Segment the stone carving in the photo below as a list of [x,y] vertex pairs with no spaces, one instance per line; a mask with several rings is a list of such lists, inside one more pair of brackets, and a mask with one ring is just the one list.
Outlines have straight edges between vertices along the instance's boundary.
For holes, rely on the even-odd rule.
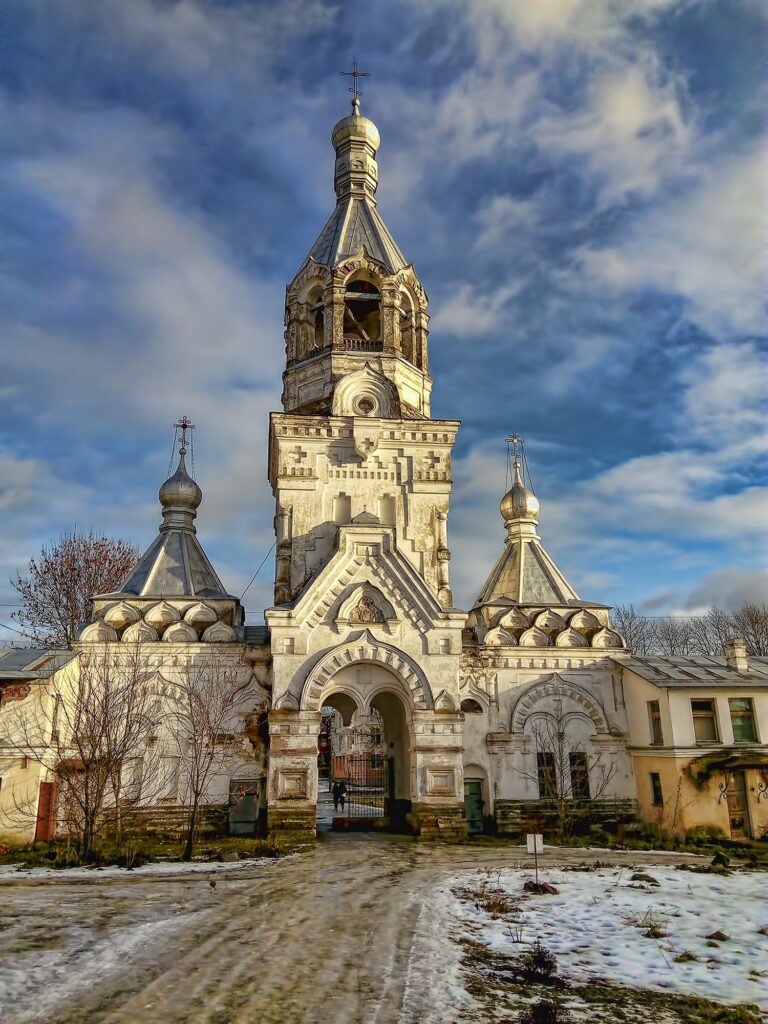
[[209,625],[217,621],[218,616],[215,610],[210,606],[202,602],[198,602],[190,607],[185,613],[184,618],[186,622],[195,626],[200,627]]
[[518,699],[513,710],[511,724],[511,732],[523,732],[527,719],[537,704],[551,698],[566,698],[578,705],[592,720],[597,734],[606,734],[609,730],[606,716],[595,697],[584,688],[555,673],[546,679],[532,685]]
[[180,617],[179,611],[166,601],[162,601],[150,608],[145,614],[145,621],[157,629],[161,629],[170,624],[179,621]]
[[202,637],[203,642],[230,643],[235,641],[236,637],[234,629],[230,626],[224,623],[219,621],[210,626],[203,632]]
[[517,646],[517,640],[513,634],[501,627],[497,627],[487,632],[484,643],[488,646]]
[[434,702],[430,686],[421,668],[407,655],[391,645],[380,642],[366,629],[352,635],[346,643],[330,651],[312,670],[303,687],[300,706],[304,711],[320,711],[324,687],[339,670],[357,662],[379,663],[400,678],[410,692],[414,708],[419,710],[434,709]]
[[435,711],[456,712],[456,706],[452,697],[444,690],[442,690],[435,699]]
[[145,621],[140,621],[128,627],[123,634],[122,640],[127,643],[134,642],[138,643],[145,642],[157,642],[159,639],[158,631],[151,625]]
[[185,622],[180,622],[170,625],[165,631],[163,637],[163,642],[174,643],[189,643],[197,641],[197,632],[191,625]]
[[596,648],[611,649],[622,649],[625,645],[623,639],[617,631],[604,628],[595,634],[592,640],[592,647]]
[[[80,635],[79,639],[81,643],[115,642],[118,637],[116,630],[111,626],[102,620],[100,620],[91,624],[84,629]],[[136,627],[131,626],[125,633]]]
[[141,616],[138,610],[125,602],[119,602],[108,609],[104,616],[104,621],[115,629],[119,630],[139,620]]
[[364,594],[358,603],[351,611],[349,618],[350,623],[368,624],[381,623],[385,622],[385,617],[382,611],[375,603],[370,596]]
[[581,632],[573,627],[570,627],[558,634],[555,643],[557,647],[589,647],[589,642]]

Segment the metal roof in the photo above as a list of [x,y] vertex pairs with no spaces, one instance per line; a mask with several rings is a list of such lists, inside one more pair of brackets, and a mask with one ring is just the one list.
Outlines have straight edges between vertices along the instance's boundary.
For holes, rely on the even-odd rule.
[[618,663],[650,682],[660,687],[689,688],[735,686],[768,686],[768,658],[749,656],[749,670],[743,673],[728,667],[724,657],[706,656],[674,657],[650,656],[615,657]]
[[0,648],[0,680],[19,679],[32,679],[48,676],[76,656],[73,651],[34,647],[24,648],[15,647],[13,648]]
[[372,198],[347,196],[338,202],[331,216],[313,246],[308,257],[325,266],[335,267],[349,257],[363,252],[376,261],[384,265],[391,274],[396,273],[407,265],[403,255],[383,221]]
[[502,598],[507,598],[517,604],[538,606],[580,604],[578,596],[545,550],[536,536],[508,538],[501,555],[477,598],[475,606],[498,601]]

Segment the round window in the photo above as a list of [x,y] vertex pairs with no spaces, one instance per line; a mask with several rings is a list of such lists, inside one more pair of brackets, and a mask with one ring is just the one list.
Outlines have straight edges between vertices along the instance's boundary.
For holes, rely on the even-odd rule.
[[375,411],[376,406],[373,400],[367,397],[361,397],[356,404],[357,410],[363,415],[367,416],[371,414]]

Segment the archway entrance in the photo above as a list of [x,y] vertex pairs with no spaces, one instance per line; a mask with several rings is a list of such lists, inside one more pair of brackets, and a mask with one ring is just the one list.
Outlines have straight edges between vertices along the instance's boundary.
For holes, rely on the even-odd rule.
[[406,815],[410,811],[412,782],[410,758],[411,734],[406,705],[399,680],[380,665],[358,664],[340,670],[327,685],[321,701],[322,712],[318,758],[317,831],[406,830]]

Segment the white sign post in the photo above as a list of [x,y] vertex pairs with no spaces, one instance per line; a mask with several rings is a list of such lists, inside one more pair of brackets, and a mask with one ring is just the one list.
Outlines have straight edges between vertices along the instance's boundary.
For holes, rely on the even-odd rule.
[[535,875],[536,884],[538,885],[538,854],[543,852],[543,834],[526,834],[527,846],[527,852],[534,855]]

